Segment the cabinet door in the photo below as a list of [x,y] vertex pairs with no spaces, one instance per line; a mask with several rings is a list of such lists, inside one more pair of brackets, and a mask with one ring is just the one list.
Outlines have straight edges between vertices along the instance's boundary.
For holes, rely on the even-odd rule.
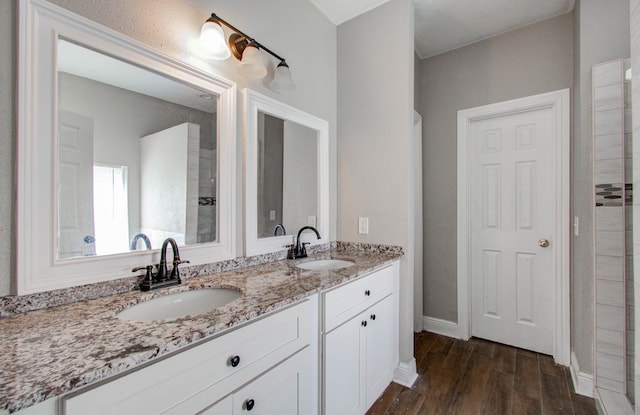
[[231,414],[232,408],[232,404],[233,400],[231,395],[230,395],[202,411],[196,415],[227,415]]
[[391,381],[393,377],[395,354],[394,342],[398,341],[396,336],[393,335],[394,328],[393,297],[391,295],[369,308],[365,316],[368,322],[365,332],[366,332],[366,392],[367,408],[371,406],[375,401],[384,391]]
[[325,415],[345,415],[362,414],[366,411],[364,387],[365,375],[365,346],[366,336],[364,322],[368,324],[365,313],[353,318],[325,335],[325,343],[324,380],[325,388],[324,401]]
[[307,347],[233,394],[233,415],[245,415],[249,413],[253,415],[304,415],[316,413],[316,405],[312,401],[312,390],[314,383],[311,378],[312,374],[312,365],[316,364],[308,346]]

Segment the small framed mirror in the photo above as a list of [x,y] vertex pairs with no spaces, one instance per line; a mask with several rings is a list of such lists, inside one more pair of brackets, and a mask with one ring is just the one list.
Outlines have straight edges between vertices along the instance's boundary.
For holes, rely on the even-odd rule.
[[312,226],[319,231],[321,238],[317,239],[314,233],[304,234],[305,240],[315,245],[329,242],[329,197],[328,122],[312,115],[246,88],[244,92],[245,108],[245,250],[247,256],[262,254],[284,250],[303,226]]
[[47,2],[36,0],[20,0],[18,179],[18,293],[23,294],[131,276],[132,267],[157,263],[162,242],[168,237],[179,243],[182,259],[198,264],[233,258],[236,115],[236,85],[231,82],[164,55],[138,42]]

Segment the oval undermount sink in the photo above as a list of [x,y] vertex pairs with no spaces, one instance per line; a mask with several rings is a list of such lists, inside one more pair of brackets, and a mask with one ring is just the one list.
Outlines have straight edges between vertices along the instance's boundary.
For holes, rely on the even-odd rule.
[[346,260],[334,259],[327,259],[323,260],[315,260],[301,263],[296,266],[299,268],[310,270],[335,270],[349,267],[355,265],[355,262],[350,261]]
[[241,292],[236,290],[221,288],[209,288],[207,289],[200,289],[176,293],[152,299],[128,308],[117,314],[117,317],[122,320],[139,321],[146,321],[172,319],[190,315],[202,314],[229,303],[233,301],[241,296]]

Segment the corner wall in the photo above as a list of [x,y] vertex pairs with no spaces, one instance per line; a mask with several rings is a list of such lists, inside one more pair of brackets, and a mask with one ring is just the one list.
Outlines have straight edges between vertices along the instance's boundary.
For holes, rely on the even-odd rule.
[[594,311],[594,170],[592,123],[592,82],[591,73],[593,65],[615,59],[629,57],[629,0],[619,0],[603,2],[599,0],[577,0],[574,12],[575,36],[574,84],[573,115],[574,113],[572,152],[572,218],[579,217],[579,236],[573,236],[571,261],[572,277],[571,343],[582,372],[593,373]]
[[0,1],[0,56],[6,57],[0,61],[0,195],[3,195],[0,199],[0,296],[9,294],[12,286],[12,276],[15,270],[15,261],[13,253],[15,237],[14,212],[15,199],[14,162],[16,126],[15,122],[17,115],[14,109],[16,86],[15,77],[16,55],[15,43],[17,45],[15,16],[17,12],[16,1]]
[[[414,89],[413,6],[412,0],[393,0],[338,26],[338,240],[351,242],[378,243],[402,246],[406,255],[401,262],[400,291],[400,361],[405,363],[413,360],[413,272],[413,262],[408,258],[410,245],[409,190],[410,145],[413,134]],[[358,217],[369,217],[369,235],[358,235]]]

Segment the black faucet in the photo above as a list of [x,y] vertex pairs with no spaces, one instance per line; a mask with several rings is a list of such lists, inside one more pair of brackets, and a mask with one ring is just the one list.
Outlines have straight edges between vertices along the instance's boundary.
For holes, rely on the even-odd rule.
[[316,233],[317,239],[321,239],[319,232],[314,227],[310,226],[303,226],[298,232],[295,244],[289,245],[289,249],[287,257],[288,259],[292,259],[303,258],[307,257],[306,247],[309,243],[308,242],[302,243],[300,241],[301,234],[306,230],[311,230]]
[[[155,275],[152,273],[153,265],[143,266],[145,267],[137,267],[132,270],[132,273],[143,269],[147,269],[145,275],[140,285],[140,289],[143,291],[147,291],[181,284],[178,266],[182,263],[189,263],[189,261],[180,259],[179,251],[177,242],[172,238],[168,238],[162,243],[160,263],[157,265],[158,271]],[[166,253],[168,245],[171,245],[173,254],[172,266],[171,274],[168,276]]]
[[277,224],[274,228],[274,236],[278,236],[277,235],[279,228],[282,232],[282,235],[286,235],[286,231],[285,227],[281,224]]

